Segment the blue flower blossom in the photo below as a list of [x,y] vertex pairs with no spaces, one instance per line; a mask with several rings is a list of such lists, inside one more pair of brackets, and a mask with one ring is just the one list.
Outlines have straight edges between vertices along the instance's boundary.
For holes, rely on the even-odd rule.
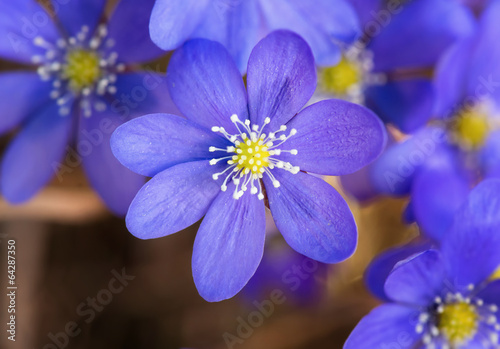
[[357,239],[355,222],[346,202],[330,185],[306,172],[328,175],[336,175],[353,172],[373,161],[385,146],[386,135],[384,127],[375,114],[363,107],[340,100],[328,100],[303,108],[313,94],[316,86],[314,57],[306,42],[290,31],[277,31],[262,40],[253,50],[248,63],[247,88],[231,56],[221,44],[203,39],[190,40],[172,55],[167,74],[167,81],[172,99],[186,119],[168,114],[154,114],[135,119],[119,127],[112,136],[111,145],[115,156],[128,168],[140,174],[153,177],[140,191],[132,203],[126,218],[127,227],[134,236],[144,239],[157,238],[175,233],[193,224],[204,216],[195,241],[192,264],[194,280],[201,295],[210,302],[231,298],[243,287],[254,273],[262,257],[265,237],[265,197],[278,228],[290,246],[307,257],[326,263],[335,263],[348,258],[355,250]]
[[[158,75],[135,69],[133,65],[159,57],[163,53],[150,41],[147,26],[153,1],[144,1],[139,8],[134,0],[120,0],[108,23],[99,25],[106,0],[73,0],[64,3],[54,2],[54,9],[57,15],[54,19],[33,0],[19,1],[3,1],[0,5],[0,57],[29,65],[25,70],[0,74],[0,109],[2,113],[0,132],[4,133],[18,126],[20,131],[7,149],[1,165],[1,188],[3,196],[12,203],[21,203],[31,198],[59,171],[59,176],[72,171],[82,162],[90,182],[113,212],[123,215],[137,190],[144,184],[144,178],[126,169],[113,157],[109,144],[110,135],[117,126],[135,115],[157,110],[175,111],[175,107],[167,102],[166,85]],[[71,144],[76,144],[68,161],[62,161]],[[163,103],[155,97],[162,94]]]
[[491,276],[500,264],[500,234],[500,181],[491,179],[483,182],[473,190],[465,203],[457,212],[452,225],[445,235],[439,250],[427,250],[411,257],[396,265],[385,282],[385,292],[390,302],[376,308],[357,325],[344,346],[345,349],[366,349],[390,347],[407,348],[454,348],[458,349],[473,348],[493,349],[499,347],[500,325],[497,317],[500,304],[500,280],[492,280]]
[[412,132],[424,125],[432,115],[435,95],[431,77],[433,67],[448,47],[458,40],[471,34],[475,27],[476,21],[471,11],[457,1],[437,0],[404,1],[398,0],[387,1],[382,0],[351,0],[361,19],[364,35],[361,40],[346,48],[340,64],[320,70],[320,91],[323,95],[336,97],[363,104],[375,111],[385,122],[395,125],[404,132]]
[[336,63],[340,56],[340,44],[353,42],[360,33],[358,18],[349,3],[344,0],[319,0],[313,1],[303,0],[157,0],[152,13],[150,25],[151,38],[157,45],[165,50],[172,50],[181,46],[186,40],[194,38],[204,38],[222,43],[231,54],[242,72],[246,69],[250,52],[257,42],[272,30],[287,29],[295,32],[302,36],[312,48],[317,63],[321,65],[331,65]]

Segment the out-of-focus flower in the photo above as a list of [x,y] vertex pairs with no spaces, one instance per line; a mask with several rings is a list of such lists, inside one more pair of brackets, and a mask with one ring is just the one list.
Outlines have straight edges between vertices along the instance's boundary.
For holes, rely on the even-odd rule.
[[365,36],[359,41],[345,49],[342,59],[338,65],[319,70],[319,95],[328,97],[332,96],[363,104],[375,111],[387,123],[391,123],[405,132],[411,132],[424,125],[431,116],[435,97],[431,77],[433,67],[445,50],[457,40],[471,34],[475,25],[475,20],[470,10],[456,1],[442,0],[427,0],[411,1],[395,0],[391,1],[379,0],[351,0],[360,16]]
[[499,347],[500,325],[497,316],[500,303],[500,280],[491,280],[491,276],[500,263],[500,234],[500,180],[486,180],[472,191],[466,202],[456,213],[452,227],[447,231],[439,250],[427,250],[399,263],[392,271],[385,282],[385,292],[390,302],[375,309],[358,324],[345,344],[344,348],[366,349],[396,346],[403,348],[478,348],[491,349]]
[[[133,64],[147,61],[160,56],[162,52],[149,39],[147,25],[153,4],[151,0],[141,2],[141,7],[134,0],[121,0],[107,25],[98,25],[106,0],[72,0],[63,4],[54,1],[55,20],[33,0],[19,1],[4,1],[0,3],[0,57],[31,65],[31,70],[4,73],[0,74],[0,109],[2,113],[0,132],[4,133],[18,126],[21,130],[8,148],[1,164],[1,186],[4,197],[12,203],[20,203],[32,198],[57,172],[60,177],[82,163],[90,182],[113,212],[124,215],[133,197],[144,183],[144,178],[126,169],[113,157],[109,144],[110,135],[118,125],[135,115],[157,110],[174,111],[175,107],[169,102],[166,85],[157,74],[134,69]],[[75,148],[63,162],[64,155],[74,142]],[[157,98],[158,93],[162,95],[162,100]]]
[[327,175],[336,175],[353,172],[374,160],[385,146],[386,134],[382,124],[375,114],[363,107],[340,100],[323,101],[301,110],[313,94],[316,87],[315,65],[311,50],[302,38],[288,31],[277,31],[262,40],[253,50],[249,60],[246,91],[242,77],[230,55],[221,44],[203,39],[192,40],[173,54],[167,74],[167,80],[172,98],[186,119],[165,114],[150,115],[136,119],[118,128],[111,139],[113,152],[122,163],[135,172],[154,177],[141,190],[132,203],[127,216],[127,225],[132,234],[143,239],[162,237],[186,228],[205,216],[197,234],[193,255],[193,275],[200,294],[209,301],[218,301],[234,296],[247,282],[254,273],[262,257],[265,237],[265,195],[278,228],[290,246],[307,257],[326,263],[334,263],[346,259],[354,252],[357,238],[355,222],[345,201],[329,184],[303,171]]
[[296,32],[306,40],[312,49],[317,63],[321,65],[333,65],[340,59],[340,45],[353,42],[360,34],[359,22],[355,12],[346,0],[318,0],[314,1],[304,0],[157,0],[151,17],[150,30],[153,41],[164,50],[172,50],[181,46],[186,40],[194,38],[204,38],[222,43],[231,54],[242,72],[246,69],[250,52],[257,42],[272,30],[286,29]]

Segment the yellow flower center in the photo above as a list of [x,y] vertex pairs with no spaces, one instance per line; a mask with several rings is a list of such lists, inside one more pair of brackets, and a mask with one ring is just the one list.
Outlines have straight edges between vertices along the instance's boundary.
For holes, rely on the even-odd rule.
[[491,277],[491,280],[500,280],[500,266],[493,274]]
[[336,95],[347,95],[350,91],[350,90],[361,82],[363,74],[362,69],[359,64],[344,57],[341,60],[336,66],[325,68],[320,71],[320,84],[325,91],[330,92]]
[[69,52],[66,57],[66,64],[64,68],[63,75],[69,82],[70,88],[75,91],[80,91],[85,88],[93,85],[97,82],[101,75],[100,59],[97,53],[81,49],[76,49]]
[[489,122],[488,117],[484,112],[476,109],[467,109],[469,110],[464,110],[459,113],[453,125],[452,130],[459,144],[469,148],[477,149],[483,146],[491,130],[491,126]]
[[478,327],[478,323],[479,317],[474,306],[464,302],[459,302],[452,304],[444,305],[442,313],[439,315],[438,324],[439,331],[444,334],[450,343],[456,344],[462,344],[471,339],[476,334]]
[[247,140],[236,145],[235,154],[232,159],[237,164],[236,168],[243,171],[245,173],[259,174],[264,173],[265,169],[270,164],[268,160],[271,154],[267,147],[264,143],[262,139],[255,140],[247,139]]

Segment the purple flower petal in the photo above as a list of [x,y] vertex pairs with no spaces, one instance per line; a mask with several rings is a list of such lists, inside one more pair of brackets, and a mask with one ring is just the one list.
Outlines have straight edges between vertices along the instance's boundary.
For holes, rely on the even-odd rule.
[[163,171],[151,179],[139,192],[130,206],[126,219],[127,227],[132,234],[141,239],[149,239],[161,237],[175,233],[192,225],[204,216],[213,200],[220,191],[219,183],[212,179],[212,174],[221,169],[217,166],[211,166],[208,161],[199,161],[180,164]]
[[316,70],[312,53],[306,42],[300,36],[288,31],[280,30],[272,33],[258,43],[251,54],[248,65],[247,82],[250,116],[252,123],[262,126],[268,116],[272,121],[265,130],[276,131],[282,125],[286,124],[311,98],[316,88]]
[[481,165],[486,176],[487,177],[495,178],[500,178],[500,130],[495,132],[491,133],[486,143],[480,152],[479,156],[481,161]]
[[448,266],[450,281],[454,282],[458,290],[466,290],[470,284],[477,285],[490,277],[500,264],[500,233],[500,184],[500,180],[494,179],[484,181],[472,190],[466,202],[456,214],[452,226],[442,239],[442,248],[444,259]]
[[385,152],[371,167],[371,177],[373,185],[380,193],[388,195],[407,195],[410,191],[411,185],[415,175],[428,158],[433,156],[442,147],[446,140],[445,133],[442,129],[433,127],[426,127],[404,142],[390,146]]
[[162,56],[165,53],[153,43],[150,37],[148,26],[152,9],[154,4],[154,0],[142,0],[139,7],[136,0],[120,0],[111,17],[108,24],[109,37],[113,39],[116,44],[108,50],[118,53],[118,59],[120,62],[131,63],[145,62],[153,60]]
[[93,33],[100,19],[103,14],[106,3],[106,0],[72,0],[68,1],[52,1],[57,17],[70,36],[76,36],[81,30],[83,26],[87,26],[90,33]]
[[151,177],[164,170],[177,164],[191,161],[206,160],[212,159],[217,153],[208,151],[211,146],[224,149],[230,144],[227,140],[209,130],[205,129],[190,121],[178,116],[163,114],[153,114],[134,119],[119,127],[114,133],[111,139],[111,146],[114,154],[123,165],[137,173]]
[[438,63],[436,68],[435,79],[436,102],[435,109],[435,113],[437,117],[444,118],[453,113],[466,96],[467,75],[471,64],[471,57],[474,45],[476,40],[468,39],[460,41],[447,50]]
[[355,172],[375,160],[381,153],[385,147],[387,139],[387,135],[384,125],[373,112],[359,105],[340,100],[325,100],[312,105],[303,110],[287,124],[288,129],[296,129],[297,133],[284,143],[279,149],[297,149],[299,154],[295,155],[286,152],[281,154],[280,159],[291,163],[295,166],[299,166],[302,171],[325,175],[343,175]]
[[338,41],[351,42],[360,34],[358,19],[352,7],[347,3],[343,1],[338,1],[320,0],[313,2],[298,0],[280,1],[282,0],[265,0],[260,2],[265,17],[269,27],[273,30],[280,29],[285,29],[293,31],[302,36],[310,46],[319,65],[327,66],[336,64],[340,57],[340,49],[338,45]]
[[123,121],[125,121],[135,117],[153,113],[164,113],[180,115],[180,112],[172,101],[168,90],[168,86],[165,77],[154,72],[136,72],[132,73],[118,74],[116,84],[117,91],[113,100],[109,102],[112,111],[120,116]]
[[80,126],[77,139],[77,150],[83,162],[83,166],[90,183],[110,209],[117,215],[124,216],[132,200],[139,190],[145,184],[145,178],[131,171],[118,162],[118,161],[113,155],[110,145],[110,138],[112,133],[122,122],[117,115],[107,110],[107,112],[94,112],[90,118],[84,117],[80,119]]
[[34,45],[34,38],[41,37],[50,42],[55,43],[60,35],[51,18],[47,12],[34,0],[24,0],[22,1],[0,1],[0,14],[2,14],[2,18],[0,22],[0,57],[13,61],[31,64],[34,55],[44,55],[46,50]]
[[150,32],[152,40],[160,47],[165,50],[174,50],[185,42],[191,35],[201,22],[205,13],[206,8],[211,0],[157,0],[153,8],[150,23]]
[[224,1],[214,1],[207,7],[200,25],[193,33],[191,37],[204,38],[218,42],[224,45],[235,61],[240,71],[245,72],[247,68],[248,61],[251,51],[260,38],[259,34],[262,24],[261,15],[259,11],[258,1],[239,1],[228,0]]
[[232,58],[221,44],[203,39],[196,39],[188,42],[173,54],[167,72],[167,81],[172,99],[184,116],[204,127],[210,129],[214,126],[222,126],[231,134],[239,133],[229,118],[236,113],[241,121],[248,118],[247,97],[242,77]]
[[233,297],[244,287],[255,272],[262,258],[265,239],[265,207],[263,201],[259,200],[256,195],[252,195],[248,192],[237,200],[233,199],[234,184],[231,184],[226,192],[221,192],[213,202],[198,231],[194,244],[192,264],[194,281],[201,296],[208,301],[213,302],[224,300]]
[[386,301],[390,300],[385,291],[385,283],[389,275],[394,268],[396,264],[416,254],[418,254],[430,248],[430,243],[423,241],[417,241],[417,242],[391,249],[377,256],[369,265],[365,272],[365,282],[370,291],[376,296],[382,300]]
[[350,335],[345,344],[343,349],[361,349],[390,348],[399,348],[404,349],[417,348],[420,341],[420,335],[416,333],[415,328],[418,319],[419,311],[402,305],[390,304],[385,304],[376,308],[368,315],[363,318]]
[[378,32],[370,29],[373,39],[368,47],[374,54],[375,71],[389,71],[399,68],[432,67],[440,57],[444,50],[457,40],[471,34],[475,26],[475,20],[472,13],[456,1],[442,0],[421,0],[405,4],[400,12],[390,17],[385,27],[378,26]]
[[488,284],[482,291],[478,293],[477,298],[482,299],[486,305],[496,305],[500,308],[500,280],[495,280]]
[[459,167],[459,163],[462,159],[457,158],[458,155],[447,151],[442,157],[439,153],[434,155],[430,164],[426,164],[419,172],[416,176],[413,183],[412,192],[413,211],[416,221],[426,235],[439,242],[443,235],[449,228],[458,209],[465,201],[469,192],[473,181],[465,170]]
[[53,88],[51,82],[42,82],[38,74],[31,72],[8,72],[0,74],[0,107],[2,114],[0,121],[0,134],[3,134],[18,125],[33,112],[39,108],[45,103],[50,103],[50,92]]
[[66,151],[66,147],[70,140],[73,123],[73,117],[59,115],[59,108],[56,103],[50,103],[44,108],[38,111],[10,144],[5,153],[1,166],[1,187],[3,196],[11,203],[21,203],[26,201],[36,194],[60,170],[62,165],[60,162]]
[[334,188],[322,180],[304,173],[292,174],[284,170],[273,170],[273,174],[281,184],[280,188],[275,188],[268,176],[264,176],[264,183],[267,190],[271,212],[278,228],[289,245],[298,252],[308,257],[324,263],[335,263],[345,260],[353,254],[357,244],[357,228],[351,212],[346,202]]
[[440,296],[446,276],[446,270],[441,255],[436,250],[428,250],[396,265],[388,277],[385,284],[385,292],[389,299],[401,303],[425,307],[431,305],[436,296]]
[[365,93],[367,106],[373,110],[387,123],[393,124],[406,133],[411,133],[425,125],[432,115],[435,101],[434,89],[431,81],[427,79],[420,79],[390,81],[382,85],[375,85],[368,88]]

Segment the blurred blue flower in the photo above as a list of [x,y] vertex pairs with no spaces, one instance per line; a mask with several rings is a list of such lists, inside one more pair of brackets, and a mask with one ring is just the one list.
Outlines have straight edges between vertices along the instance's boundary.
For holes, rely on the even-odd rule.
[[457,40],[471,34],[475,26],[476,21],[471,11],[456,1],[444,0],[394,1],[378,0],[351,0],[361,19],[364,35],[361,40],[345,50],[340,64],[320,70],[319,91],[323,95],[336,97],[363,104],[375,111],[386,122],[394,125],[405,132],[412,132],[426,123],[431,116],[435,98],[431,77],[433,67],[445,50]]
[[273,30],[286,29],[296,32],[304,38],[312,48],[316,61],[320,65],[331,65],[337,63],[340,56],[340,44],[353,42],[360,33],[358,18],[352,8],[346,0],[318,0],[314,1],[304,0],[157,0],[151,16],[150,28],[151,38],[157,45],[165,50],[173,50],[181,46],[186,40],[194,38],[204,38],[222,43],[234,58],[241,72],[245,70],[251,50],[259,40]]
[[[153,0],[143,1],[139,7],[135,0],[120,0],[108,24],[99,26],[106,0],[73,0],[64,3],[54,2],[55,20],[33,0],[19,1],[4,1],[0,3],[0,57],[21,63],[30,65],[30,69],[0,74],[0,109],[3,115],[0,121],[0,132],[4,133],[18,126],[20,131],[7,149],[1,165],[1,187],[3,196],[12,203],[20,203],[32,198],[57,172],[60,180],[63,174],[73,171],[82,162],[90,182],[113,212],[123,215],[137,190],[144,184],[144,179],[125,168],[113,157],[109,144],[110,135],[117,126],[134,115],[146,113],[155,110],[175,111],[174,106],[168,103],[166,84],[155,73],[136,70],[133,65],[159,57],[163,53],[150,41],[147,26]],[[67,148],[71,153],[63,160]],[[162,102],[156,97],[162,95]]]
[[114,154],[128,168],[140,174],[153,177],[141,190],[132,203],[127,216],[127,225],[132,234],[143,239],[157,238],[178,232],[205,217],[198,231],[194,247],[192,267],[195,282],[201,295],[209,301],[218,301],[234,296],[247,282],[254,273],[262,257],[265,237],[265,193],[277,226],[289,245],[300,253],[321,262],[332,263],[347,259],[355,250],[357,238],[355,222],[345,201],[328,183],[303,171],[326,175],[336,175],[353,172],[374,160],[385,146],[386,133],[382,124],[375,114],[363,107],[339,100],[323,101],[301,110],[313,94],[316,86],[314,58],[306,42],[297,35],[287,31],[277,31],[262,40],[253,50],[248,63],[247,88],[231,56],[221,44],[203,39],[190,40],[172,56],[167,75],[167,81],[173,101],[187,119],[165,114],[150,115],[130,121],[117,129],[110,140]]
[[497,21],[500,15],[500,1],[495,0],[484,12],[477,30],[474,35],[459,42],[444,55],[438,66],[436,73],[436,82],[437,104],[435,108],[436,119],[428,126],[420,130],[404,142],[391,146],[369,170],[368,177],[375,192],[390,195],[410,195],[409,216],[415,220],[427,236],[437,241],[448,228],[455,212],[464,201],[471,189],[484,178],[500,177],[500,121],[498,117],[500,96],[500,50],[494,42],[500,33]]
[[427,250],[398,263],[385,281],[385,293],[390,301],[374,310],[359,323],[345,344],[344,349],[400,348],[478,348],[491,349],[499,347],[500,325],[497,315],[500,304],[500,280],[491,281],[491,276],[500,264],[500,234],[500,180],[487,180],[480,184],[471,193],[466,202],[456,213],[453,224],[444,237],[439,250]]

